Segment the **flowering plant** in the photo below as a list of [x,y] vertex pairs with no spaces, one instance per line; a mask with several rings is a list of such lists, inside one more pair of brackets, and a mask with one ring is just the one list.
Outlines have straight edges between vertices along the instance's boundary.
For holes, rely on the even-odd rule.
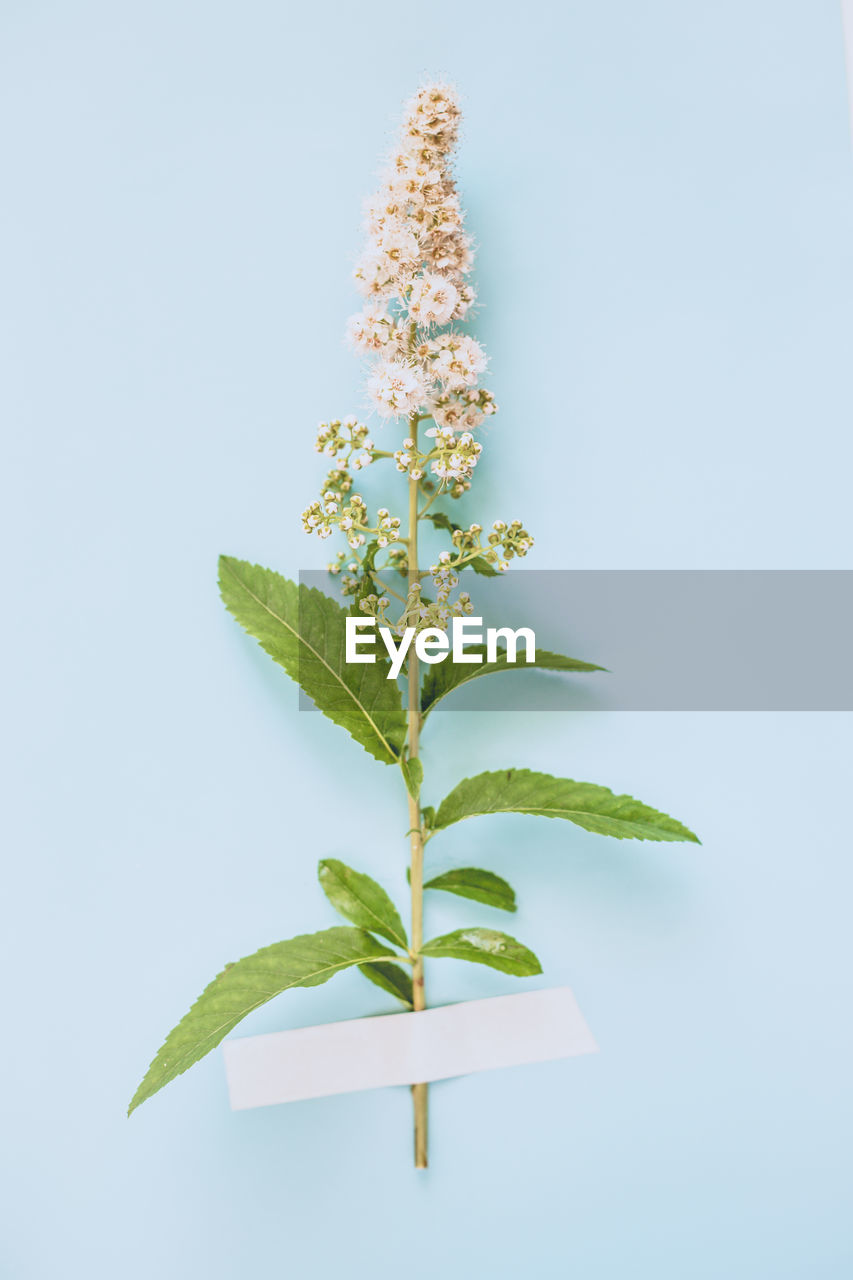
[[[512,812],[567,820],[604,836],[665,841],[697,840],[677,820],[604,787],[517,768],[485,773],[461,781],[437,807],[421,805],[420,735],[435,705],[462,682],[511,668],[507,650],[467,650],[465,664],[429,666],[422,681],[417,646],[406,649],[407,703],[387,662],[347,662],[347,617],[371,618],[402,636],[434,631],[440,638],[451,621],[473,611],[469,594],[458,589],[462,568],[493,577],[531,549],[533,540],[520,521],[496,520],[487,534],[478,522],[462,528],[434,503],[466,493],[484,445],[473,435],[497,410],[492,394],[479,384],[488,363],[482,345],[460,328],[476,300],[470,277],[473,254],[451,169],[460,116],[456,93],[443,83],[422,87],[407,106],[400,143],[380,190],[367,204],[367,245],[354,273],[366,305],[347,325],[351,343],[371,359],[366,389],[378,418],[405,426],[397,448],[379,449],[368,427],[354,416],[321,424],[315,447],[332,462],[320,496],[303,512],[303,528],[325,540],[338,530],[347,543],[329,566],[349,606],[344,609],[325,593],[230,557],[220,558],[220,589],[227,609],[326,714],[380,762],[400,767],[408,799],[410,931],[386,891],[369,877],[330,857],[319,862],[320,887],[349,924],[278,942],[224,968],[165,1040],[129,1106],[132,1110],[216,1046],[247,1014],[290,987],[318,985],[351,966],[415,1013],[425,1008],[424,959],[454,957],[522,977],[542,972],[534,952],[504,932],[470,926],[424,941],[423,892],[441,890],[509,912],[515,911],[515,892],[505,880],[480,868],[459,868],[424,881],[424,848],[441,830],[471,816]],[[386,459],[407,477],[404,515],[380,506],[372,516],[364,497],[353,490],[355,473]],[[427,1164],[427,1085],[414,1083],[415,1164]],[[426,520],[450,543],[428,570],[419,569],[417,534]],[[559,671],[599,671],[593,664],[539,650],[532,665]]]

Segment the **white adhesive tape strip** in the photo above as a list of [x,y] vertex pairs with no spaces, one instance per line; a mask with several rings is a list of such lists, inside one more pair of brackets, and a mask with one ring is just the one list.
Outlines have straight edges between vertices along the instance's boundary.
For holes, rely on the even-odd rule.
[[370,1017],[227,1041],[223,1045],[231,1109],[238,1110],[360,1090],[432,1081],[478,1071],[570,1057],[598,1051],[570,988],[560,987],[439,1007],[420,1012]]

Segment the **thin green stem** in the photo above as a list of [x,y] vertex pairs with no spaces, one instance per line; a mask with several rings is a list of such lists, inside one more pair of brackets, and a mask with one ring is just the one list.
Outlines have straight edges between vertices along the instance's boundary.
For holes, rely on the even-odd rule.
[[[413,959],[413,1010],[419,1012],[426,1008],[422,951],[423,941],[423,838],[420,807],[420,788],[415,795],[408,794],[410,829],[411,930],[411,951]],[[408,658],[408,756],[410,761],[418,758],[421,721],[418,659],[413,645]],[[412,1086],[414,1113],[414,1142],[415,1168],[427,1168],[427,1083],[417,1083]],[[409,478],[408,543],[409,593],[419,581],[417,544],[418,520],[418,480]],[[417,444],[418,416],[414,414],[410,420],[410,434]]]
[[406,604],[406,598],[385,583],[380,577],[378,572],[371,570],[370,575],[375,585],[381,588],[382,591],[395,598],[402,603]]
[[445,482],[442,480],[432,495],[420,511],[418,515],[418,520],[423,519],[430,506],[444,491],[445,487]]

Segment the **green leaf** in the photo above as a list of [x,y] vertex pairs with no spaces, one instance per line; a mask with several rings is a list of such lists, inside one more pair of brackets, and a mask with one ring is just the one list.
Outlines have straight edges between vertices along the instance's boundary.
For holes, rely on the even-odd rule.
[[462,566],[471,568],[474,572],[481,576],[491,577],[500,576],[500,571],[493,566],[484,556],[479,556],[468,562],[467,566]]
[[435,511],[425,515],[423,518],[430,520],[435,527],[443,529],[451,533],[459,530],[460,526],[451,521],[447,514],[441,511]]
[[427,829],[431,829],[435,816],[435,810],[433,806],[423,806],[421,811],[423,822]]
[[404,949],[408,947],[406,932],[396,908],[385,890],[370,877],[352,869],[338,859],[324,859],[318,863],[318,875],[321,886],[329,900],[338,912],[359,927],[377,933]]
[[270,570],[222,555],[220,562],[219,584],[224,603],[243,628],[258,640],[263,649],[297,681],[324,714],[347,730],[374,758],[386,763],[398,762],[407,727],[399,688],[394,680],[386,679],[390,664],[378,658],[374,664],[345,664],[345,631],[346,611],[319,590],[294,583]]
[[401,767],[408,792],[414,800],[418,799],[424,773],[422,764],[419,758],[401,760]]
[[400,1000],[410,1008],[413,1004],[413,985],[411,975],[395,963],[383,961],[359,966],[362,973],[373,983]]
[[525,769],[511,770],[484,773],[464,780],[442,801],[434,820],[433,829],[440,829],[469,817],[505,813],[520,813],[568,820],[591,832],[615,837],[657,841],[700,841],[689,829],[674,819],[626,795],[615,795],[606,787],[559,778]]
[[509,664],[506,649],[498,649],[496,662],[485,662],[486,649],[483,645],[466,646],[465,653],[482,655],[484,661],[480,664],[458,664],[449,660],[429,666],[425,675],[422,692],[422,711],[425,716],[440,699],[456,688],[478,677],[500,671],[522,671],[535,668],[567,672],[589,672],[606,670],[599,666],[537,648],[534,662],[517,661]]
[[475,868],[461,868],[448,871],[424,883],[423,888],[446,891],[509,912],[516,912],[515,892],[506,880],[488,871]]
[[513,938],[503,932],[478,928],[467,928],[458,930],[431,940],[422,949],[422,955],[426,957],[459,959],[483,964],[517,976],[532,976],[542,972],[540,962],[533,952]]
[[324,983],[342,969],[392,957],[394,953],[367,932],[356,928],[335,927],[313,934],[300,936],[265,947],[254,954],[229,965],[211,982],[179,1024],[170,1032],[130,1103],[128,1114],[214,1048],[247,1015],[277,995],[293,987],[308,987]]

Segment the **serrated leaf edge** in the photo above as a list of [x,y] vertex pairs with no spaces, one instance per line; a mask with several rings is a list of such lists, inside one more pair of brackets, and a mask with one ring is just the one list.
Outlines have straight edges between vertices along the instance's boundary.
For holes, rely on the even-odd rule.
[[[487,771],[483,774],[463,778],[440,803],[431,827],[431,835],[470,818],[517,814],[521,816],[543,816],[547,818],[564,818],[571,821],[573,815],[580,819],[601,816],[587,810],[542,806],[494,808],[463,815],[443,824],[438,821],[444,804],[462,784],[486,776],[503,774],[532,774],[540,771],[523,769]],[[658,816],[669,819],[683,829],[684,835],[670,834],[660,837],[636,835],[622,837],[609,833],[612,838],[632,838],[642,841],[647,839],[655,843],[676,842],[691,842],[701,845],[701,840],[681,822],[656,809]],[[615,799],[630,801],[648,808],[652,807],[626,793],[614,793],[612,789],[596,783],[580,782],[575,779],[565,779],[543,774],[549,781],[570,782],[580,785],[594,786],[609,793]],[[630,825],[644,825],[644,820],[626,819],[609,818],[609,820]],[[650,822],[645,822],[651,831],[654,825]]]
[[[230,566],[233,558],[222,555],[220,559],[220,573],[227,568],[234,582],[277,622],[281,625],[312,653],[338,683],[362,713],[389,756],[388,763],[399,763],[401,756],[388,741],[366,707],[320,652],[304,638],[300,632],[272,609],[249,588]],[[232,615],[246,633],[252,635],[235,613]],[[298,592],[302,589],[302,584],[296,584]],[[259,569],[264,566],[252,566]]]
[[[349,885],[343,885],[346,891],[352,895],[364,909],[366,913],[378,922],[387,932],[392,934],[392,945],[396,944],[406,951],[408,950],[408,940],[406,936],[401,937],[366,903],[362,899]],[[400,919],[402,929],[402,920],[393,901],[381,885],[363,872],[356,872],[354,868],[346,867],[355,874],[364,876],[368,879],[383,893],[388,897],[389,901]],[[330,863],[337,862],[341,865],[346,866],[341,860],[325,858],[318,863],[318,877],[321,887],[326,892],[322,877],[321,870],[324,866],[328,867]],[[364,929],[368,932],[379,932],[385,942],[389,941],[387,936],[374,926],[353,925],[353,927]],[[335,904],[329,897],[330,904],[344,919],[350,919]]]
[[[139,1095],[151,1070],[154,1066],[169,1037],[194,1010],[199,1001],[227,970],[237,961],[224,967],[206,987],[187,1012],[169,1032],[151,1062],[128,1107],[127,1115],[130,1116],[135,1109],[209,1053],[209,1048],[185,1066],[180,1066],[162,1085],[140,1098]],[[359,967],[366,964],[399,959],[392,951],[384,955],[345,960],[335,964],[322,966],[299,980],[282,986],[271,996],[266,996],[253,1004],[238,1018],[238,1024],[271,999],[289,990],[306,984],[306,977],[312,980],[321,974],[351,967]],[[203,1044],[219,1034],[223,1027],[231,1020],[227,1019],[204,1037],[199,1043]],[[194,1050],[187,1050],[178,1061],[182,1062],[193,1056]],[[285,941],[297,941],[305,937],[312,937],[316,935],[299,935]],[[352,926],[354,932],[361,932],[370,935],[368,930],[360,930]],[[215,1048],[220,1041],[214,1041],[210,1048]]]

